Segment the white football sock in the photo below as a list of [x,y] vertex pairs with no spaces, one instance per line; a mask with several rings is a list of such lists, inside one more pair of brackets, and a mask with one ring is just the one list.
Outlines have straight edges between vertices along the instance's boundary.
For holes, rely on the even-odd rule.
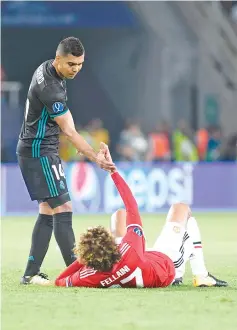
[[193,243],[193,252],[190,257],[189,259],[192,272],[193,275],[198,275],[207,276],[208,272],[206,268],[204,258],[202,246],[200,231],[197,223],[195,218],[194,217],[190,217],[187,224],[187,231]]
[[193,243],[189,236],[188,235],[187,231],[184,235],[183,250],[184,250],[183,257],[184,262],[179,267],[174,270],[176,270],[176,274],[175,278],[183,278],[185,273],[185,268],[187,261],[191,260],[190,259],[190,255],[192,254],[193,250]]

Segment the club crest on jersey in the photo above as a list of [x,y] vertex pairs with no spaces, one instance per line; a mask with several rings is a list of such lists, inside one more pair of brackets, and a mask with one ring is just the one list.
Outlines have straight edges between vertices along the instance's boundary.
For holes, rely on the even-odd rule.
[[65,185],[63,181],[61,179],[60,184],[60,188],[61,190],[65,189]]
[[54,112],[57,113],[58,113],[64,110],[64,106],[63,103],[59,102],[55,102],[52,107]]
[[141,229],[137,227],[136,227],[133,229],[134,233],[135,233],[139,236],[141,237],[143,234]]
[[180,233],[180,227],[176,226],[175,227],[174,225],[173,230],[175,233]]

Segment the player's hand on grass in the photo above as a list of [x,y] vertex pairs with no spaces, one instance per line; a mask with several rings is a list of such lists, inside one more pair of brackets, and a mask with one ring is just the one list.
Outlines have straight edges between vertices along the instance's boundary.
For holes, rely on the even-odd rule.
[[[101,143],[100,150],[98,154],[97,155],[96,162],[100,168],[101,167],[103,169],[112,173],[116,171],[116,169],[115,165],[112,160],[111,156],[109,157],[108,158],[107,153],[106,144]],[[108,146],[107,147],[108,149]]]
[[[100,150],[99,154],[100,152],[102,156],[103,155],[107,161],[114,164],[109,150],[108,145],[107,145],[103,142],[101,142],[100,145]],[[117,171],[116,167],[114,165],[114,169],[111,169],[110,172],[113,173]]]

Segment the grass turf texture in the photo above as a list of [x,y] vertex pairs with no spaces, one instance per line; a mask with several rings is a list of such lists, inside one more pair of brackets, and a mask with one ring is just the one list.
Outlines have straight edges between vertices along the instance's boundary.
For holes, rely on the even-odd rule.
[[[31,217],[19,218],[2,218],[2,329],[7,330],[59,330],[63,329],[96,330],[102,329],[125,330],[139,329],[184,330],[232,330],[237,329],[237,240],[236,236],[237,220],[237,213],[217,214],[212,213],[208,214],[195,214],[201,230],[205,256],[209,271],[214,275],[229,282],[229,288],[192,288],[190,271],[188,266],[183,287],[171,287],[164,289],[107,289],[65,288],[26,286],[19,285],[19,280],[22,275],[28,255],[30,244],[31,234],[35,219]],[[61,255],[53,238],[47,255],[43,265],[42,270],[54,278],[64,267]],[[152,245],[164,222],[165,215],[144,215],[143,220],[148,246]],[[100,224],[108,227],[109,216],[82,216],[74,217],[74,228],[77,235],[89,226]]]

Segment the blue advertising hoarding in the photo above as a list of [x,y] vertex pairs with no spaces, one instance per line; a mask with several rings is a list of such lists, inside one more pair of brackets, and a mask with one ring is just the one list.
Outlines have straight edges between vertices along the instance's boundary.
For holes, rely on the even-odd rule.
[[[235,164],[183,164],[161,164],[154,166],[146,164],[139,164],[135,165],[131,164],[119,163],[118,166],[119,171],[126,180],[133,192],[141,212],[153,213],[167,210],[172,203],[181,202],[186,202],[193,208],[197,210],[237,210],[237,165]],[[68,184],[75,214],[98,213],[112,213],[123,205],[122,201],[113,182],[108,173],[89,163],[71,163],[65,165],[64,169]],[[37,202],[31,201],[23,181],[21,174],[17,165],[1,165],[2,177],[2,214],[6,215],[19,214],[29,214],[37,212]]]

